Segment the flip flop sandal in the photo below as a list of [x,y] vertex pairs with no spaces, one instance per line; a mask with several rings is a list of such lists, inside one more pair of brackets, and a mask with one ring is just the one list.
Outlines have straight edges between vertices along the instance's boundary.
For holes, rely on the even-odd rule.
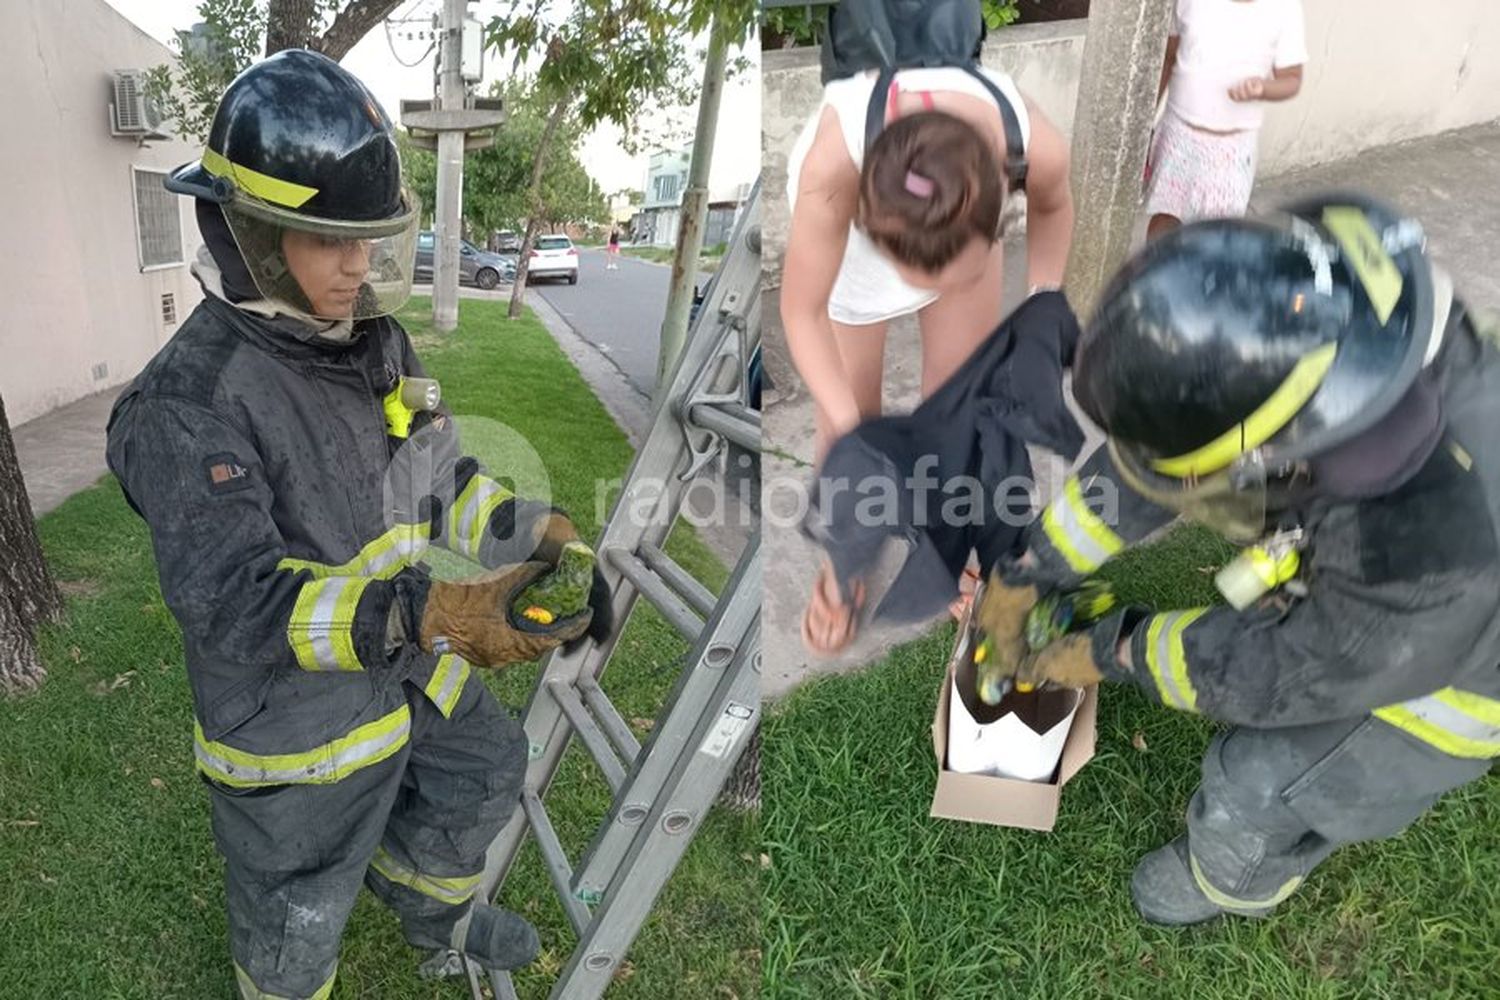
[[[950,615],[957,621],[961,621],[968,612],[973,600],[973,596],[981,577],[977,571],[969,568],[965,568],[959,582],[960,596],[949,604]],[[972,581],[966,590],[963,584],[965,580]]]

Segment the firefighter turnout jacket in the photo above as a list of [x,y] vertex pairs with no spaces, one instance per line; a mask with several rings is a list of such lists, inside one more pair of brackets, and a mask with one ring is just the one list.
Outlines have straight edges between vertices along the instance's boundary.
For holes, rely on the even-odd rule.
[[107,458],[131,505],[149,524],[164,598],[181,627],[194,702],[196,766],[208,778],[236,787],[334,782],[394,754],[408,740],[411,718],[401,686],[409,680],[446,716],[453,713],[471,670],[459,657],[428,655],[391,626],[393,609],[420,603],[427,577],[419,562],[428,545],[438,545],[492,568],[530,556],[553,508],[518,498],[457,451],[457,429],[443,409],[416,412],[403,401],[403,384],[424,374],[405,331],[389,316],[359,321],[346,341],[329,339],[296,318],[259,316],[210,294],[116,402],[109,422]]
[[[1322,502],[1304,514],[1305,543],[1297,587],[1273,594],[1241,613],[1221,605],[1152,613],[1124,610],[1094,627],[1094,658],[1104,676],[1135,682],[1147,695],[1171,707],[1250,727],[1266,729],[1373,715],[1447,754],[1467,758],[1500,757],[1500,437],[1500,329],[1457,314],[1437,362],[1447,426],[1439,443],[1417,472],[1392,492],[1359,501]],[[1075,581],[1168,523],[1172,515],[1131,493],[1101,447],[1031,527],[1029,547],[1040,568],[1022,575],[1056,581]],[[1131,668],[1120,664],[1116,644],[1129,640]],[[1116,499],[1118,518],[1102,517]]]

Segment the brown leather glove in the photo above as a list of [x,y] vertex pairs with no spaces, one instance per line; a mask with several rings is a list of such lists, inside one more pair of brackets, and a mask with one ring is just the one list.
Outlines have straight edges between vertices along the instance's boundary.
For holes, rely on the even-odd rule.
[[1059,638],[1034,655],[1026,657],[1015,677],[1018,685],[1040,686],[1045,681],[1062,687],[1077,688],[1099,684],[1103,678],[1094,661],[1090,632],[1081,632]]
[[554,507],[549,514],[539,518],[534,522],[533,531],[534,544],[532,558],[544,561],[553,566],[557,565],[563,548],[568,542],[580,540],[575,527],[566,513]]
[[551,570],[551,565],[538,560],[500,568],[463,582],[432,581],[421,618],[419,644],[427,653],[455,653],[473,665],[497,667],[536,659],[550,649],[584,634],[593,613],[587,610],[544,626],[512,614],[511,603],[521,590]]
[[1027,615],[1040,597],[1035,586],[1012,587],[1003,583],[998,573],[992,571],[978,609],[978,624],[990,641],[991,647],[987,656],[994,658],[988,665],[992,671],[999,671],[1006,675],[1014,674],[1027,651],[1024,635]]

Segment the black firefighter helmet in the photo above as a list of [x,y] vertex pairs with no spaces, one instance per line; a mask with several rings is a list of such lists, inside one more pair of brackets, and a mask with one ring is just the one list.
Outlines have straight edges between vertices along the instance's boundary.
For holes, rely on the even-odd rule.
[[307,300],[286,268],[280,241],[285,229],[310,233],[328,241],[359,242],[369,253],[369,272],[352,319],[392,312],[409,296],[419,217],[416,201],[404,188],[392,123],[369,90],[354,76],[323,54],[292,48],[250,66],[232,81],[219,102],[201,159],[173,170],[164,183],[168,190],[219,204],[255,284],[264,297],[308,308]]
[[1302,464],[1346,443],[1373,427],[1401,402],[1438,346],[1433,272],[1418,224],[1361,195],[1329,194],[1292,205],[1271,218],[1209,221],[1187,225],[1152,243],[1125,265],[1105,291],[1080,344],[1075,365],[1075,392],[1081,407],[1107,432],[1117,468],[1135,490],[1239,540],[1255,540],[1265,529],[1267,484],[1286,479]]

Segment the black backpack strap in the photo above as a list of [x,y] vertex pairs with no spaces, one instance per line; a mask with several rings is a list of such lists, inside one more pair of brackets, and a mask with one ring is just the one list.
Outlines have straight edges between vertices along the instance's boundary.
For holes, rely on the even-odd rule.
[[1009,189],[1014,192],[1024,192],[1029,165],[1024,137],[1016,111],[1006,94],[975,64],[962,67],[971,75],[981,82],[994,99],[999,110],[1007,148],[1006,160],[1004,168],[1009,184]]
[[[1029,166],[1024,137],[1016,111],[1007,95],[975,65],[964,65],[963,69],[979,80],[993,98],[999,110],[1007,148],[1004,170],[1008,181],[1008,189],[1013,192],[1024,192]],[[888,66],[881,70],[874,85],[867,109],[865,128],[865,150],[868,151],[884,128],[890,86],[895,77],[896,69]]]
[[884,128],[889,91],[896,72],[895,67],[887,66],[882,68],[877,78],[868,104],[865,128],[865,152],[869,150]]

